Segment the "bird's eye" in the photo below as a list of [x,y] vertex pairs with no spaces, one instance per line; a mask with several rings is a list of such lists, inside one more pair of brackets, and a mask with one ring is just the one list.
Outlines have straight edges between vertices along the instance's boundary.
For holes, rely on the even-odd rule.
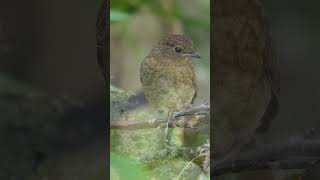
[[180,47],[175,47],[174,49],[176,53],[181,53],[182,52],[182,48]]

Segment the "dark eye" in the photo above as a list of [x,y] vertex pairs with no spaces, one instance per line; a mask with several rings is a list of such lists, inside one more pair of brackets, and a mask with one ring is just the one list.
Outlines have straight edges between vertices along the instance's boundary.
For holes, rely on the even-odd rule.
[[181,53],[182,52],[182,48],[180,47],[175,47],[174,49],[176,53]]

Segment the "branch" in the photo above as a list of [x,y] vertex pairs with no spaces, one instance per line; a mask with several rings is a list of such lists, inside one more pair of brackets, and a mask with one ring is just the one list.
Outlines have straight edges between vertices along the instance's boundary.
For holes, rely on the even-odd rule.
[[295,138],[291,140],[286,144],[280,143],[272,145],[266,145],[259,148],[237,156],[238,157],[232,157],[228,159],[213,163],[211,172],[213,176],[218,176],[229,173],[237,173],[243,171],[248,171],[266,169],[278,170],[291,169],[304,169],[309,166],[320,160],[320,140],[308,140],[301,138]]
[[[193,128],[197,127],[205,123],[209,123],[209,117],[206,117],[209,115],[210,109],[210,105],[206,103],[198,106],[193,107],[174,113],[173,112],[172,119],[169,121],[168,126],[170,127],[174,127]],[[111,121],[110,126],[111,129],[122,129],[129,130],[142,129],[153,128],[162,127],[166,127],[168,120],[166,119],[157,119],[155,120],[140,121],[138,120],[115,120]]]
[[[112,129],[121,129],[130,130],[143,129],[152,128],[156,128],[163,124],[167,122],[167,120],[150,120],[146,121],[130,120],[113,120],[112,122],[111,120],[110,127]],[[174,122],[170,122],[169,125],[169,127],[172,127],[173,123]]]

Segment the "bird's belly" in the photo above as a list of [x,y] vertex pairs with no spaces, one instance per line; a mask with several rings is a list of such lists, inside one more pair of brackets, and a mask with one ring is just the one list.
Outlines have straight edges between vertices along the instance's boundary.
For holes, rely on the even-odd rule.
[[173,71],[160,69],[160,70],[155,69],[152,73],[153,80],[143,84],[144,92],[149,103],[153,106],[159,109],[163,109],[178,110],[190,104],[192,100],[195,93],[195,83],[193,74],[188,73],[193,69],[176,69]]
[[214,124],[212,130],[217,152],[226,152],[227,150],[236,140],[244,138],[254,132],[261,122],[261,118],[269,102],[271,95],[270,85],[264,79],[254,78],[249,78],[255,76],[236,76],[231,79],[224,79],[222,82],[214,84],[212,104],[213,104],[213,118]]

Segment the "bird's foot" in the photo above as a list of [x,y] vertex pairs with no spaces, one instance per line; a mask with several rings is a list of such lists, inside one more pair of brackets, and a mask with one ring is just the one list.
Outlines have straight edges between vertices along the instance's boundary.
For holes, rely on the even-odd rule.
[[171,122],[173,115],[173,111],[169,111],[166,125],[165,129],[165,133],[164,138],[165,145],[169,145],[170,144],[170,140],[171,134],[169,131],[169,123]]

